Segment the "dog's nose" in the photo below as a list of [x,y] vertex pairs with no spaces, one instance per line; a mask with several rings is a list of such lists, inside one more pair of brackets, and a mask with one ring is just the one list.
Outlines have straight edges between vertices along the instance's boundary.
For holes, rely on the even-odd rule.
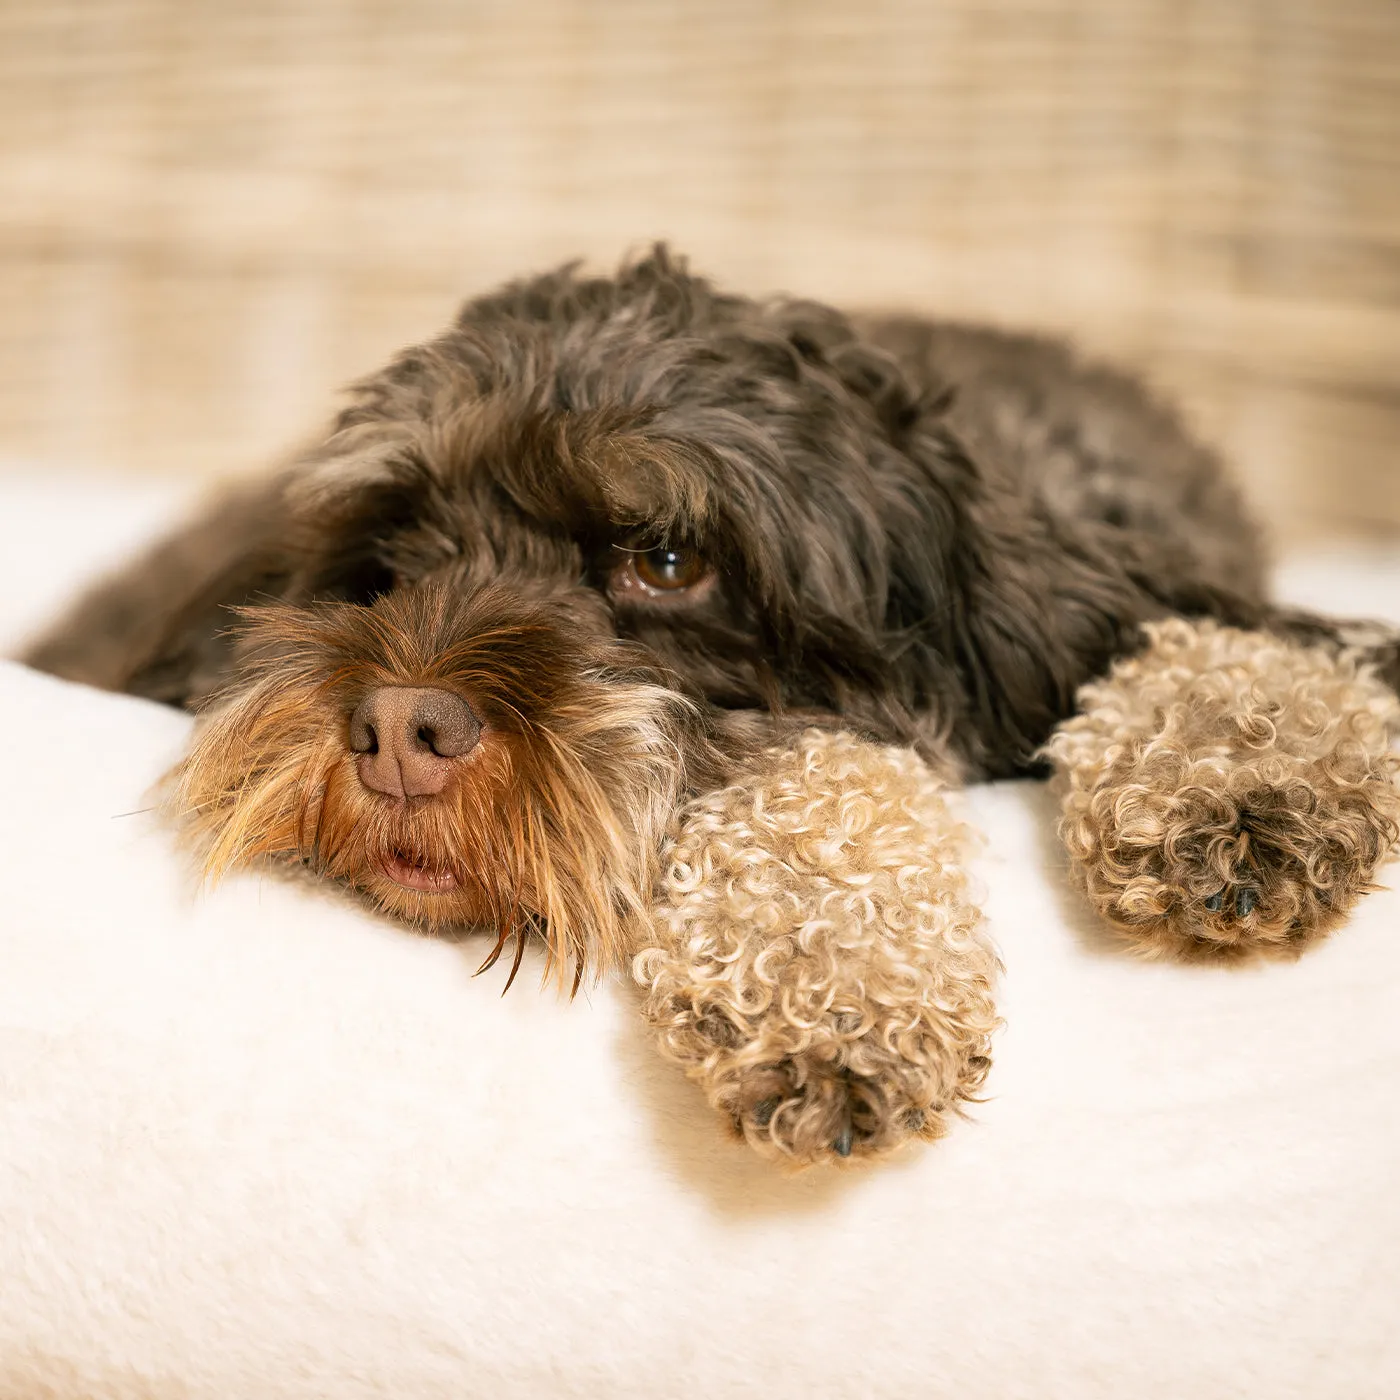
[[357,764],[361,781],[370,789],[397,798],[427,797],[442,792],[450,775],[451,760],[471,752],[480,738],[481,726],[467,702],[453,692],[432,688],[386,686],[370,691],[352,713],[349,732],[350,749],[361,756]]

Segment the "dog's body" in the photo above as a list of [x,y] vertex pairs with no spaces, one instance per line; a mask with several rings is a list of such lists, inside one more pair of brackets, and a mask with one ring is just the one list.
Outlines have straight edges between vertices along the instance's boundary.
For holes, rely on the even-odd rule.
[[[993,776],[1030,772],[1082,686],[1143,644],[1145,624],[1189,616],[1301,635],[1343,651],[1350,634],[1267,606],[1261,538],[1217,461],[1131,379],[1084,365],[1053,342],[904,318],[851,319],[817,304],[723,296],[660,250],[612,278],[584,279],[568,268],[469,302],[452,329],[361,383],[329,437],[274,480],[245,489],[95,594],[32,652],[34,663],[60,674],[184,705],[223,695],[182,773],[181,799],[218,867],[270,854],[303,859],[413,922],[491,924],[501,937],[542,922],[560,964],[607,966],[637,947],[666,834],[683,802],[730,779],[766,745],[814,726],[916,748],[948,775]],[[1263,927],[1273,915],[1262,895],[1201,911],[1197,889],[1172,895],[1210,939]],[[1381,801],[1363,869],[1388,850],[1389,810]],[[1376,656],[1396,672],[1392,638]],[[235,634],[230,609],[254,607]]]

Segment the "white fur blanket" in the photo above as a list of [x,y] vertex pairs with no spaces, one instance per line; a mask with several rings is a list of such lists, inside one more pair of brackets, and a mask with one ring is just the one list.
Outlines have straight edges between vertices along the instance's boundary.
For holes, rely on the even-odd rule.
[[[6,738],[0,865],[0,1397],[241,1397],[839,1397],[1120,1400],[1397,1396],[1400,1385],[1400,894],[1370,896],[1348,928],[1295,964],[1229,971],[1136,964],[1110,948],[1064,885],[1044,791],[1021,783],[974,789],[965,806],[989,838],[978,866],[988,916],[1007,967],[990,1097],[942,1143],[873,1169],[783,1178],[728,1139],[693,1090],[649,1051],[627,986],[608,985],[570,1005],[537,991],[528,969],[502,1000],[503,970],[471,978],[485,948],[416,939],[319,890],[248,877],[202,894],[152,816],[131,814],[188,733],[182,715],[0,667],[0,731]],[[171,510],[173,493],[111,498],[103,487],[0,479],[8,554],[0,563],[4,642],[52,605],[78,572]],[[1400,558],[1297,563],[1284,580],[1298,601],[1400,617]]]

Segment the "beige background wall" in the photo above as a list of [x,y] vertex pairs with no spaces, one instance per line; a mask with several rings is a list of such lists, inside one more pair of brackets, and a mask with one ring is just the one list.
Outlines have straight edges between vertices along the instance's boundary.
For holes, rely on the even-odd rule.
[[908,306],[1054,328],[1145,368],[1237,459],[1261,508],[1287,533],[1400,529],[1400,4],[1393,0],[746,0],[518,0],[514,3],[287,0],[0,0],[0,457],[206,475],[260,464],[324,416],[337,384],[446,321],[458,297],[506,275],[579,254],[600,266],[663,234],[723,278],[751,290],[787,289],[852,303]]

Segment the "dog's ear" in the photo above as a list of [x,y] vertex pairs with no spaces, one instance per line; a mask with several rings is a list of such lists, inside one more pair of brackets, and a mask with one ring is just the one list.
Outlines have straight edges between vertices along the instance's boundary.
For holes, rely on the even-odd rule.
[[284,478],[242,485],[220,496],[184,526],[157,543],[124,569],[96,585],[20,657],[28,664],[67,679],[180,705],[193,705],[219,686],[231,658],[233,607],[282,595],[289,575],[285,546]]
[[979,766],[993,776],[1040,771],[1036,753],[1057,724],[1073,712],[1077,690],[1136,645],[1140,623],[1157,611],[1113,566],[1081,556],[1070,542],[1055,540],[1044,526],[1034,523],[1008,537],[982,536],[959,562],[961,595],[956,632],[957,665],[970,711],[967,717],[982,743]]
[[421,483],[426,475],[406,447],[412,445],[411,412],[397,419],[372,395],[390,392],[373,378],[327,436],[272,474],[231,487],[115,575],[99,583],[21,658],[35,667],[72,680],[187,707],[196,706],[222,685],[234,661],[237,608],[266,602],[326,599],[364,603],[393,585],[382,555],[383,541],[421,510]]
[[1037,753],[1057,723],[1073,711],[1077,689],[1135,646],[1140,622],[1165,610],[1141,589],[1112,552],[1050,517],[1032,498],[997,485],[982,463],[974,462],[935,404],[926,407],[908,441],[905,456],[921,478],[909,496],[922,507],[907,506],[890,528],[905,596],[889,621],[892,634],[917,632],[926,644],[906,654],[921,670],[919,690],[932,697],[934,710],[943,710],[975,770],[1000,776],[1038,771]]

